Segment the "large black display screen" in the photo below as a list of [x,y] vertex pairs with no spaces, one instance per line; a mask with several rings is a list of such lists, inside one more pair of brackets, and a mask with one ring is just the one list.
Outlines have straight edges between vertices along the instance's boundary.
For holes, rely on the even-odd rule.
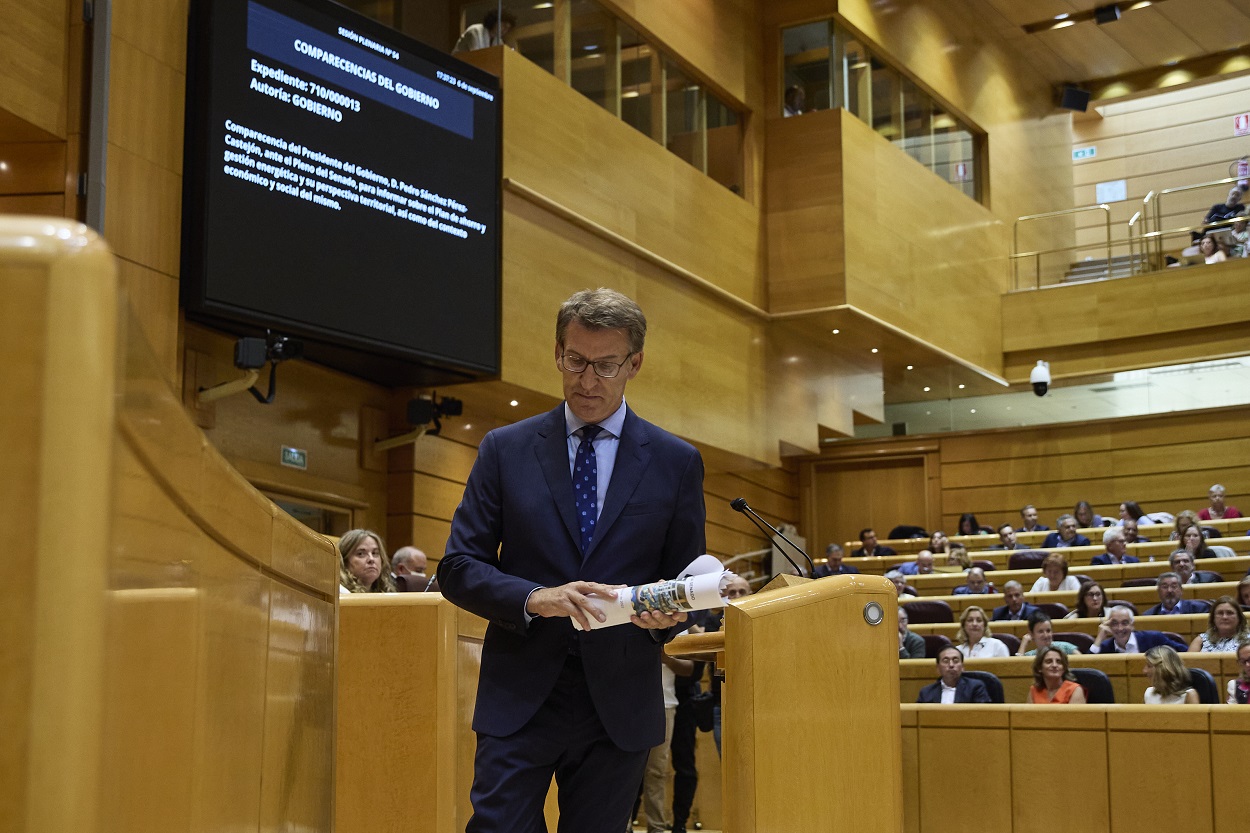
[[248,334],[264,328],[304,339],[308,358],[387,385],[432,384],[497,376],[499,367],[500,92],[496,78],[326,0],[199,0],[192,4],[184,177],[182,304],[190,317]]

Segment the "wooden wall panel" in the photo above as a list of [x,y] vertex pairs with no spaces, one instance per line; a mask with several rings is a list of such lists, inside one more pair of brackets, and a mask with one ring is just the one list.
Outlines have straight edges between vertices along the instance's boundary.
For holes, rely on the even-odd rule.
[[33,128],[28,135],[40,132],[48,134],[39,138],[65,138],[67,131],[68,26],[71,4],[60,0],[3,0],[0,4],[0,19],[6,22],[0,32],[0,54],[7,57],[0,67],[0,109],[26,123],[26,129]]
[[[1250,486],[1242,475],[1250,466],[1250,408],[1242,406],[1093,422],[951,434],[934,437],[936,444],[932,469],[937,472],[940,506],[932,522],[952,533],[962,512],[973,512],[982,525],[993,527],[1005,522],[1019,524],[1019,509],[1028,502],[1037,506],[1042,523],[1054,529],[1056,516],[1071,511],[1078,500],[1088,500],[1103,517],[1118,517],[1118,505],[1125,500],[1136,500],[1148,511],[1198,510],[1208,505],[1207,490],[1214,482],[1224,483],[1234,506],[1250,505]],[[807,459],[801,468],[810,472],[838,464],[838,457],[860,454],[864,459],[904,453],[917,443],[917,438],[838,443],[835,456]],[[858,491],[888,493],[895,481],[866,467]],[[821,511],[830,497],[815,479],[811,495],[803,494],[803,512]],[[866,525],[877,507],[875,503],[846,518],[846,527]],[[854,539],[857,528],[840,540]]]
[[826,543],[856,541],[861,528],[872,526],[882,540],[887,537],[890,529],[899,524],[927,525],[929,513],[927,502],[925,457],[921,455],[875,460],[821,462],[812,467],[812,493],[819,496],[812,507],[812,549],[822,553]]

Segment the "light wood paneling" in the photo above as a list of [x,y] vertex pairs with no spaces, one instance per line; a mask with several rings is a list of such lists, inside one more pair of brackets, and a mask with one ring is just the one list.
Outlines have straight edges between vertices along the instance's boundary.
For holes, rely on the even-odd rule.
[[0,18],[6,22],[0,33],[0,54],[7,57],[0,69],[0,109],[38,129],[59,138],[66,137],[67,105],[68,44],[65,36],[68,26],[70,4],[59,0],[4,0],[0,5]]
[[0,173],[0,195],[62,194],[65,186],[66,146],[64,142],[7,142],[0,142],[0,160],[7,166]]

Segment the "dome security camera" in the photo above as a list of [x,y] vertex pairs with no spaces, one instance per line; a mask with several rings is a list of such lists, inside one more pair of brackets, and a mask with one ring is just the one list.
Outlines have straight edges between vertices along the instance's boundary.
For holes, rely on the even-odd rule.
[[1039,397],[1045,396],[1048,392],[1051,379],[1048,362],[1039,360],[1032,369],[1030,375],[1030,380],[1035,395]]

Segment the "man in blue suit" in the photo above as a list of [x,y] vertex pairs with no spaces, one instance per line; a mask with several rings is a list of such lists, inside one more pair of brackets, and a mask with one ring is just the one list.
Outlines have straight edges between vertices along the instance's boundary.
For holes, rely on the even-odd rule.
[[1095,556],[1091,561],[1091,565],[1112,565],[1128,563],[1138,563],[1140,559],[1127,553],[1127,540],[1122,527],[1108,527],[1103,536],[1103,541],[1106,553]]
[[992,621],[1016,620],[1027,621],[1033,613],[1040,609],[1024,600],[1024,593],[1022,585],[1017,580],[1010,580],[1003,585],[1003,596],[1006,604],[995,608],[991,617]]
[[1041,545],[1043,549],[1062,547],[1087,546],[1091,543],[1089,539],[1077,533],[1077,522],[1071,514],[1063,514],[1057,520],[1057,530],[1048,534]]
[[631,624],[589,631],[589,617],[602,618],[591,602],[616,588],[671,578],[705,550],[702,458],[692,446],[638,417],[624,402],[624,388],[642,366],[646,321],[636,302],[610,289],[580,291],[563,304],[557,317],[555,358],[562,377],[565,402],[552,411],[488,433],[483,440],[452,525],[438,577],[445,597],[487,620],[473,728],[478,737],[468,833],[544,831],[543,806],[553,776],[559,788],[560,833],[617,833],[624,828],[641,781],[648,750],[665,739],[660,647],[686,614],[641,613]]
[[1112,606],[1100,627],[1090,653],[1144,653],[1154,646],[1167,645],[1179,652],[1185,652],[1188,646],[1167,636],[1161,632],[1144,630],[1140,631],[1134,629],[1133,625],[1135,617],[1131,609],[1123,606]]
[[861,573],[857,567],[843,564],[844,552],[842,547],[836,543],[831,543],[827,545],[825,553],[826,559],[825,563],[817,566],[812,574],[813,579],[844,574],[856,574]]
[[1160,603],[1147,610],[1144,615],[1173,615],[1199,613],[1207,613],[1210,608],[1208,602],[1182,598],[1183,590],[1181,579],[1178,573],[1169,571],[1161,574],[1158,579],[1157,586]]
[[947,645],[938,652],[937,660],[940,676],[939,680],[921,689],[917,698],[917,703],[990,703],[990,697],[982,681],[963,676],[963,656],[957,647]]

